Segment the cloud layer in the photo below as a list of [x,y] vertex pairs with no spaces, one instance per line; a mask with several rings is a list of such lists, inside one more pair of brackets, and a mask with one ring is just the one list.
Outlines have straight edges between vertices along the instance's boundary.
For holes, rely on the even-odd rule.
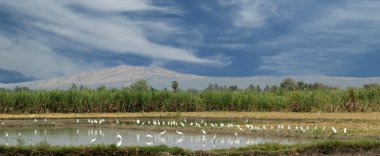
[[[1,1],[0,5],[7,8],[15,18],[22,20],[23,25],[31,30],[21,30],[27,35],[19,35],[16,41],[2,36],[2,47],[7,46],[13,46],[3,51],[2,58],[9,61],[2,61],[2,67],[11,70],[15,70],[34,77],[42,78],[53,77],[60,73],[65,74],[89,69],[70,58],[64,57],[47,45],[52,44],[64,47],[69,45],[59,45],[59,43],[52,43],[45,38],[50,38],[56,36],[75,43],[82,44],[98,51],[116,54],[131,54],[150,58],[156,60],[185,62],[204,65],[223,65],[221,61],[198,57],[192,50],[153,42],[149,40],[149,33],[166,35],[177,31],[181,31],[181,28],[171,24],[170,22],[165,22],[150,20],[145,20],[144,18],[132,19],[128,16],[128,13],[143,13],[148,12],[162,14],[172,12],[172,9],[168,8],[155,6],[149,0],[133,1],[122,1],[118,0],[104,1],[53,1],[47,0],[27,1],[14,0],[10,1]],[[26,62],[11,60],[20,57],[25,49],[29,49],[29,62]],[[56,62],[51,69],[41,70],[40,65],[50,64]],[[64,69],[54,72],[57,68],[55,66],[62,66]],[[29,65],[29,67],[17,67],[24,63]],[[38,64],[30,62],[39,62]]]
[[376,68],[380,63],[376,58],[380,58],[380,9],[380,2],[372,0],[348,1],[310,0],[216,0],[212,1],[196,0],[189,1],[139,0],[134,1],[116,0],[103,1],[89,0],[37,0],[33,1],[5,0],[0,2],[0,69],[17,72],[29,77],[44,79],[84,71],[92,70],[124,64],[150,66],[159,66],[179,72],[211,76],[294,75],[326,75],[349,76],[379,76],[380,69]]

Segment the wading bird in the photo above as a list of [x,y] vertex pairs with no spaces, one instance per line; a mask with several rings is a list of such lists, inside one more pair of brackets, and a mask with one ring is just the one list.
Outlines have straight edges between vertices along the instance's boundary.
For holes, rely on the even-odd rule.
[[153,138],[153,136],[149,134],[145,136],[148,138]]
[[136,122],[138,126],[140,124],[140,120],[137,119]]
[[95,138],[91,140],[90,143],[92,143],[96,141],[96,138]]
[[167,131],[165,131],[167,130],[163,131],[159,134],[161,135],[165,134]]
[[180,135],[182,135],[184,133],[176,130],[176,133]]
[[207,134],[205,130],[203,129],[202,128],[202,132],[205,136]]
[[333,127],[330,128],[332,129],[334,133],[337,133],[337,130]]
[[116,146],[120,146],[122,142],[122,138],[120,134],[117,134],[116,137],[119,141],[118,142]]

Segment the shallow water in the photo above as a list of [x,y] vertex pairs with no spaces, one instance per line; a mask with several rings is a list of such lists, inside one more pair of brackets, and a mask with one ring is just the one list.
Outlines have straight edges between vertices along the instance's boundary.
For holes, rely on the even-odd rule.
[[[199,134],[191,133],[184,133],[183,135],[179,135],[175,132],[171,132],[169,131],[162,135],[159,134],[162,132],[156,131],[139,130],[119,129],[92,127],[2,127],[0,130],[0,144],[7,145],[16,145],[22,142],[26,145],[31,145],[43,142],[46,142],[51,145],[70,145],[72,146],[98,144],[120,144],[120,146],[131,146],[135,145],[144,146],[150,146],[164,144],[168,146],[175,146],[193,150],[197,150],[218,149],[223,148],[238,147],[255,144],[266,143],[272,143],[289,144],[310,142],[310,140],[298,138],[272,137],[261,137],[245,135],[240,135],[236,136],[233,134],[229,135],[209,134],[204,135],[200,133]],[[115,136],[119,133],[122,137],[122,141]],[[90,141],[96,138],[96,140],[91,143]],[[7,132],[8,137],[4,136]]]

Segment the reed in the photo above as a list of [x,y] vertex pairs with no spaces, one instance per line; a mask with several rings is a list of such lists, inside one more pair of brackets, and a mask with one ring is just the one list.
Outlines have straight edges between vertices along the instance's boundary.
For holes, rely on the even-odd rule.
[[67,90],[0,90],[0,113],[90,113],[113,112],[190,112],[213,111],[274,111],[297,112],[376,112],[380,111],[380,87],[373,87],[369,88],[326,89],[312,90],[285,90],[265,91],[261,92],[253,90],[239,90],[235,91],[221,90],[206,90],[194,93],[185,91],[147,90],[132,90],[127,88],[119,89],[85,89],[79,90],[75,89]]

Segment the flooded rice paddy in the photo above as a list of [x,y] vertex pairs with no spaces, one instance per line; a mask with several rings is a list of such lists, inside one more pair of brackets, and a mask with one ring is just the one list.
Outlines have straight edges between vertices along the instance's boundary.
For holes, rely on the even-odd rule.
[[[265,143],[276,143],[285,144],[306,143],[312,140],[303,138],[281,137],[257,136],[240,134],[238,130],[233,133],[228,133],[206,132],[209,130],[200,126],[200,123],[191,123],[198,130],[189,132],[183,132],[182,129],[186,126],[190,127],[190,122],[175,122],[170,122],[170,127],[172,123],[179,128],[166,129],[164,127],[158,130],[146,129],[131,129],[127,126],[137,126],[136,122],[124,122],[121,120],[97,120],[95,125],[94,120],[86,119],[76,120],[78,119],[49,119],[45,123],[42,118],[37,121],[29,119],[25,120],[3,120],[1,124],[0,134],[0,144],[9,146],[20,145],[33,145],[41,143],[47,143],[51,145],[66,146],[94,145],[99,144],[114,144],[118,146],[143,146],[166,145],[172,147],[179,147],[194,150],[201,150],[216,149],[236,147]],[[147,122],[140,121],[139,126],[146,126]],[[155,125],[150,126],[157,126],[158,121],[154,121]],[[57,124],[61,126],[51,126],[51,124]],[[97,126],[102,121],[103,126]],[[170,121],[165,121],[166,125]],[[9,126],[11,122],[14,126]],[[223,127],[227,128],[227,124]],[[125,128],[117,128],[122,126]],[[152,122],[148,124],[153,124],[153,120]]]

